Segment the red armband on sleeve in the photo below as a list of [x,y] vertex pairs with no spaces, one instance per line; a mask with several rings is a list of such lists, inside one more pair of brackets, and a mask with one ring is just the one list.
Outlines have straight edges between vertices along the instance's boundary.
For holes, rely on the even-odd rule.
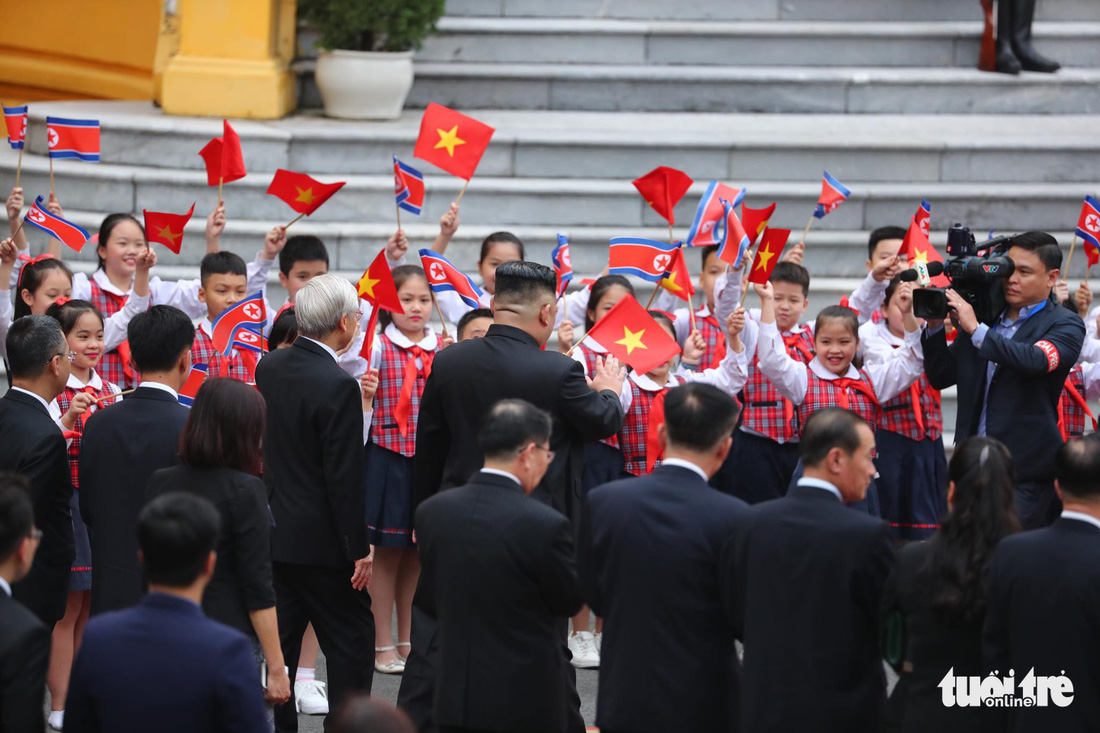
[[1042,340],[1033,344],[1042,351],[1047,361],[1048,367],[1048,372],[1052,372],[1058,368],[1060,361],[1060,355],[1055,345],[1049,341]]

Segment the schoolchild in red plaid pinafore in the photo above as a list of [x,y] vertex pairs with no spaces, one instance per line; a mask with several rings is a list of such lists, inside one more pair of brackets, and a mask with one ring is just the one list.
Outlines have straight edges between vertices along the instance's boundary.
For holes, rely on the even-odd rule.
[[[744,428],[765,436],[776,442],[789,442],[799,435],[800,429],[793,403],[783,398],[775,387],[758,369],[758,360],[755,355],[749,370],[748,381],[743,392],[745,407],[742,424]],[[795,334],[783,336],[788,353],[793,358],[808,364],[813,357],[813,335],[809,326],[804,326]]]
[[1077,364],[1066,379],[1064,387],[1059,399],[1059,427],[1064,440],[1069,440],[1083,435],[1090,421],[1094,431],[1097,427],[1097,421],[1087,403],[1082,366]]
[[[128,340],[103,356],[98,370],[102,378],[124,389],[129,389],[137,386],[138,376],[130,362]],[[121,310],[127,299],[127,295],[119,295],[103,290],[95,280],[89,279],[90,294],[89,301],[107,318]]]
[[215,348],[211,337],[205,329],[204,324],[195,329],[195,337],[191,352],[192,364],[207,364],[207,379],[226,377],[251,384],[255,384],[255,370],[260,354],[244,349],[234,349],[230,356],[225,357]]
[[[628,377],[627,382],[632,398],[630,407],[624,416],[620,435],[621,439],[620,443],[624,459],[624,470],[629,474],[635,476],[646,475],[652,471],[647,470],[647,446],[651,430],[650,419],[652,406],[658,395],[664,395],[670,387],[666,385],[655,391],[643,388],[632,378]],[[674,376],[672,379],[678,384],[685,383],[683,379]]]
[[699,369],[706,369],[717,368],[726,354],[727,349],[726,340],[726,331],[715,316],[707,309],[701,307],[696,313],[695,324],[706,345],[699,363]]
[[865,371],[860,368],[858,379],[841,378],[832,380],[819,377],[811,368],[807,367],[808,380],[806,397],[797,409],[800,425],[804,426],[806,422],[815,411],[828,407],[839,407],[850,410],[864,419],[873,429],[877,429],[881,416],[881,408],[878,400],[875,396],[873,384]]

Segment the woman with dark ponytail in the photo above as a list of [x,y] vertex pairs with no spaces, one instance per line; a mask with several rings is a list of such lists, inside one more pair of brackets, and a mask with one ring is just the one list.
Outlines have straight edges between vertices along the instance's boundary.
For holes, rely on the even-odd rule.
[[956,677],[982,676],[981,636],[988,591],[988,578],[994,551],[1001,539],[1021,530],[1013,504],[1015,482],[1012,458],[1002,442],[983,436],[973,436],[958,446],[948,466],[948,513],[937,532],[927,541],[904,546],[884,590],[885,656],[901,676],[887,707],[887,730],[951,733],[955,731],[976,732],[999,729],[997,709],[943,705],[939,683],[952,668]]

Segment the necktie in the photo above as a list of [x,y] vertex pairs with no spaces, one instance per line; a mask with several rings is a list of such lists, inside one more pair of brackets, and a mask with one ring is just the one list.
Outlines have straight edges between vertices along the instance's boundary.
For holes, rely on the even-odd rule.
[[837,391],[837,397],[839,406],[844,409],[851,409],[848,391],[850,389],[855,389],[869,397],[874,403],[878,403],[877,397],[874,392],[872,387],[865,381],[861,379],[853,379],[845,377],[832,380],[827,380]]
[[[922,379],[919,379],[910,386],[910,399],[912,406],[914,417],[918,427],[922,439],[925,434],[925,425],[923,413],[923,406],[921,402],[922,392]],[[897,349],[900,345],[896,344],[892,344],[893,349]]]
[[[406,437],[409,429],[409,412],[411,407],[412,395],[418,375],[422,373],[426,380],[430,376],[432,360],[434,356],[434,351],[427,351],[415,345],[406,350],[410,355],[405,367],[399,399],[394,411],[401,437]],[[418,368],[416,362],[419,357],[423,367]]]
[[782,338],[788,351],[793,348],[801,354],[808,363],[813,357],[813,352],[806,344],[804,339],[801,333],[783,335]]
[[[128,385],[135,382],[135,376],[132,364],[131,354],[128,339],[117,346],[115,350],[121,361],[124,375]],[[126,295],[121,295],[102,290],[103,294],[116,305],[115,312],[119,311],[124,306],[128,296]]]
[[651,473],[655,465],[663,453],[658,434],[657,427],[665,422],[665,416],[664,405],[667,389],[663,389],[654,395],[651,404],[647,424],[646,457],[645,474]]

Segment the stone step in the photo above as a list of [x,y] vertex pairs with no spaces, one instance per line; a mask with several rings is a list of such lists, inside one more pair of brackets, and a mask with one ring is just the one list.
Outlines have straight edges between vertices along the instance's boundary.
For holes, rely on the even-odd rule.
[[[533,63],[749,66],[814,66],[827,59],[830,65],[856,67],[977,67],[982,26],[979,22],[901,22],[795,21],[783,22],[647,21],[577,18],[480,18],[444,17],[438,24],[439,33],[429,38],[416,58],[423,62],[528,64]],[[1037,23],[1033,29],[1038,49],[1067,66],[1100,67],[1100,23]],[[315,55],[310,42],[302,45],[306,57]]]
[[[1094,117],[1050,115],[990,116],[954,115],[770,115],[748,114],[505,111],[463,109],[498,129],[478,169],[478,176],[574,178],[633,178],[657,165],[672,165],[697,178],[735,179],[753,177],[792,181],[815,180],[825,166],[841,180],[888,181],[903,178],[909,182],[1095,181],[1094,165],[1081,165],[1081,159],[1100,156],[1100,138],[1093,133]],[[412,158],[411,151],[419,129],[421,112],[410,110],[395,122],[342,122],[307,113],[272,122],[234,120],[249,172],[269,174],[278,167],[308,172],[320,178],[347,173],[385,172],[394,152],[433,178],[442,174]],[[203,170],[198,150],[222,130],[220,121],[200,118],[169,118],[148,102],[97,102],[45,102],[32,105],[27,152],[45,154],[45,116],[50,115],[96,118],[102,122],[102,157],[105,162],[161,168]],[[81,164],[59,161],[59,169]]]
[[[1026,73],[1016,77],[960,68],[762,67],[612,65],[608,64],[465,64],[417,62],[416,79],[407,104],[420,108],[433,101],[450,106],[543,110],[738,112],[789,113],[856,113],[1079,114],[1100,111],[1100,69],[1065,69],[1054,75]],[[320,100],[312,79],[312,61],[300,62],[300,101],[306,106],[319,106]]]
[[[904,20],[909,21],[980,20],[982,16],[980,2],[965,0],[819,0],[698,0],[675,3],[662,0],[559,0],[553,3],[542,0],[447,0],[447,14],[451,16],[518,17],[578,17],[636,19],[710,20],[812,20],[839,21]],[[1037,7],[1037,20],[1100,20],[1100,5],[1093,0],[1041,0]]]
[[[847,180],[853,195],[831,215],[814,225],[816,229],[871,229],[885,222],[907,222],[922,197],[931,200],[936,223],[961,221],[978,231],[990,229],[1064,229],[1077,221],[1083,196],[1099,186],[1085,183],[869,183]],[[474,177],[462,204],[464,222],[499,227],[521,225],[618,227],[624,235],[643,226],[659,226],[663,221],[646,205],[628,180],[603,179],[505,178]],[[198,201],[200,211],[214,205],[216,191],[207,186],[205,172],[66,161],[55,166],[56,189],[63,206],[78,210],[101,211],[105,209],[181,211]],[[356,176],[346,176],[347,186],[313,215],[314,222],[390,222],[394,211],[392,175]],[[800,230],[814,208],[821,188],[817,180],[794,182],[739,180],[757,206],[774,200],[778,205],[774,224]],[[291,220],[295,215],[283,202],[265,193],[270,179],[266,176],[254,176],[226,185],[225,195],[230,211],[246,211],[248,219],[276,223]],[[427,178],[426,216],[436,218],[456,198],[461,182],[451,177]],[[39,156],[24,156],[22,178],[29,200],[50,190],[47,161]],[[707,182],[698,180],[674,212],[683,234]],[[17,160],[13,150],[0,153],[0,174],[13,179]]]

